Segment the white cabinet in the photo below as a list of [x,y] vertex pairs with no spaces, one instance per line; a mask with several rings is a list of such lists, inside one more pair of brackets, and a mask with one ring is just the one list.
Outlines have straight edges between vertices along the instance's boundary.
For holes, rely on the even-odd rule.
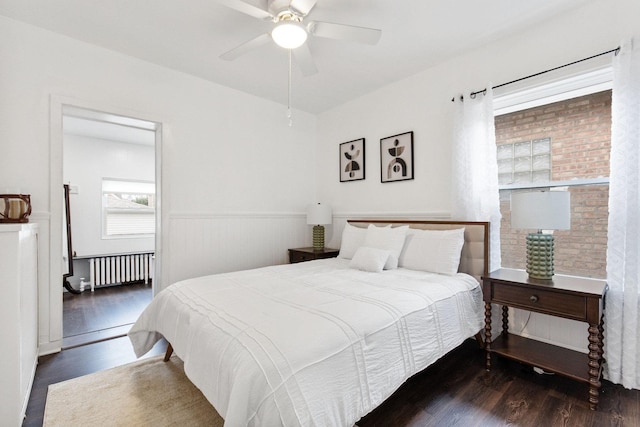
[[37,249],[37,224],[0,224],[0,343],[1,347],[0,352],[0,426],[21,426],[25,413],[37,363],[38,347],[38,334]]

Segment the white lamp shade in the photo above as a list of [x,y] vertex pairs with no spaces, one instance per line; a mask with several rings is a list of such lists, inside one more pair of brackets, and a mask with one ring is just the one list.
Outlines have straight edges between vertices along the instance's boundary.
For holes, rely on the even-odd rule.
[[535,191],[537,192],[515,193],[511,195],[511,227],[518,229],[561,230],[566,230],[570,228],[570,193],[566,191]]
[[307,209],[307,224],[312,225],[324,225],[332,223],[332,211],[330,206],[318,203],[318,204],[309,205]]
[[284,48],[289,49],[294,49],[302,45],[307,40],[307,31],[299,22],[291,21],[282,21],[271,31],[271,36],[275,43]]

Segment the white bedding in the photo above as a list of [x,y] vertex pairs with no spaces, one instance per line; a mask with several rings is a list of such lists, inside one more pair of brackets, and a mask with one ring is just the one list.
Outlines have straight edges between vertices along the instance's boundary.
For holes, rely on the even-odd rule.
[[479,331],[483,325],[483,308],[481,291],[477,280],[465,274],[447,276],[401,269],[372,273],[348,268],[349,260],[334,258],[189,279],[172,285],[157,296],[139,318],[128,334],[138,356],[145,354],[162,335],[171,343],[176,354],[184,361],[185,373],[201,391],[225,420],[225,426],[350,426],[385,400],[409,377],[423,369]]

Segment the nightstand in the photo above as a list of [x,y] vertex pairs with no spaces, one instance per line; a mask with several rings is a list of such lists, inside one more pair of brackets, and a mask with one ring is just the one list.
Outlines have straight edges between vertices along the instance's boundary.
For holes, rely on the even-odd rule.
[[295,263],[319,259],[330,258],[338,256],[339,250],[337,249],[325,248],[320,250],[316,250],[312,247],[307,247],[303,248],[299,248],[289,249],[289,263]]
[[[483,298],[485,302],[485,332],[486,370],[491,370],[491,354],[493,353],[589,384],[589,405],[592,410],[597,409],[603,356],[603,323],[604,301],[607,285],[605,281],[601,280],[562,275],[554,275],[552,280],[542,280],[530,279],[525,271],[509,269],[499,269],[482,278],[483,284]],[[508,306],[558,317],[582,321],[588,323],[588,354],[575,351],[508,333]],[[495,340],[491,341],[491,303],[502,305],[502,333]]]

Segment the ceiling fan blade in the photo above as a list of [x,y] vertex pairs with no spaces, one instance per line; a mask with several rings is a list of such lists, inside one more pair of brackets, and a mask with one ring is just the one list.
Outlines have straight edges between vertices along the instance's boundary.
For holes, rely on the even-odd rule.
[[224,53],[220,57],[221,59],[229,61],[233,60],[246,53],[265,44],[269,43],[272,39],[269,33],[265,33],[258,36]]
[[250,4],[244,2],[240,0],[218,0],[219,3],[230,8],[250,16],[260,19],[265,20],[269,20],[274,18],[270,13],[265,10],[259,8]]
[[290,4],[290,8],[298,12],[303,16],[308,15],[315,5],[318,0],[291,0]]
[[309,48],[307,42],[299,47],[292,50],[295,59],[304,76],[309,76],[317,73],[318,70],[313,59]]
[[317,21],[311,21],[308,25],[309,32],[315,36],[334,39],[354,41],[367,44],[374,45],[379,41],[382,31],[377,29],[340,24]]

